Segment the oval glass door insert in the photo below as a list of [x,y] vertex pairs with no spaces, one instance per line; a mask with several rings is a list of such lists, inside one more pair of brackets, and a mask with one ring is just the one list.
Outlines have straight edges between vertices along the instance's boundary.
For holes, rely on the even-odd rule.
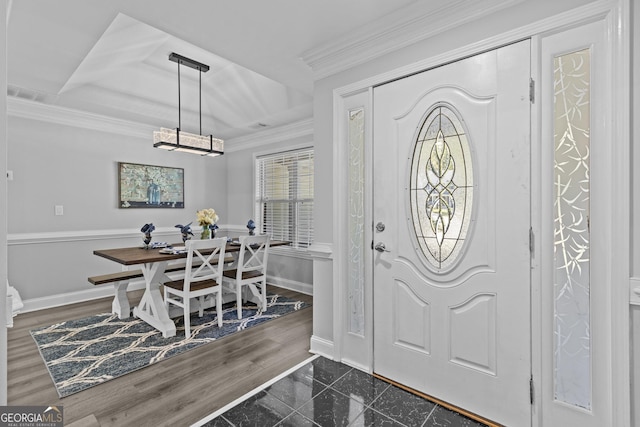
[[444,104],[438,104],[431,109],[422,123],[416,140],[411,163],[410,192],[410,200],[413,228],[421,251],[430,264],[438,270],[450,268],[460,256],[470,227],[473,199],[473,168],[469,140],[461,119],[452,108]]

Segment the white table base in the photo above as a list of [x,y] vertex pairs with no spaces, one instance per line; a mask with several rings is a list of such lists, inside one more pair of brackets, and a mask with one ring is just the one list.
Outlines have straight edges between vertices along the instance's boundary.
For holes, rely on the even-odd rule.
[[176,329],[174,321],[170,318],[165,306],[162,296],[158,287],[162,281],[167,262],[155,262],[157,263],[143,264],[142,269],[146,284],[145,291],[139,305],[133,309],[134,316],[143,320],[162,332],[164,338],[168,338],[176,335]]

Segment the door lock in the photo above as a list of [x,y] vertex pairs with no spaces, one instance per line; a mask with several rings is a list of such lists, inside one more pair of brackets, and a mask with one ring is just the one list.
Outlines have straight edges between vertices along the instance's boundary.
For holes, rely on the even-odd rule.
[[385,224],[382,222],[378,222],[375,227],[378,232],[383,232],[385,229]]
[[383,242],[379,242],[375,245],[374,249],[378,251],[379,252],[390,252],[390,250],[386,249],[386,247],[384,243]]

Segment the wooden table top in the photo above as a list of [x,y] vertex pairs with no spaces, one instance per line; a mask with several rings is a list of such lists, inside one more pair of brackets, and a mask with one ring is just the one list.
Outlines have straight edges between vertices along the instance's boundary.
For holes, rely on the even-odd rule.
[[[94,255],[102,257],[124,265],[134,265],[173,260],[186,258],[187,253],[169,254],[159,253],[162,248],[152,249],[145,249],[141,246],[137,247],[133,247],[97,250],[93,251]],[[240,251],[240,244],[234,243],[227,243],[225,253],[236,252]],[[270,240],[270,247],[289,245],[289,241]],[[184,242],[170,245],[176,247],[184,246]]]

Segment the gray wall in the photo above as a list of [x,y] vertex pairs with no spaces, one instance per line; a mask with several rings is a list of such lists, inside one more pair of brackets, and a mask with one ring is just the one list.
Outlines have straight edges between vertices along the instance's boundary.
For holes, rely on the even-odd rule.
[[[226,222],[226,192],[227,174],[225,158],[205,158],[184,153],[173,153],[153,148],[150,135],[148,139],[69,126],[11,116],[11,110],[8,120],[8,169],[13,171],[14,179],[8,183],[8,241],[9,282],[18,289],[23,299],[44,298],[63,293],[88,290],[87,276],[120,270],[120,266],[106,260],[99,259],[91,253],[94,249],[141,244],[139,229],[144,223],[153,222],[159,231],[154,234],[154,240],[180,241],[175,224],[194,221],[196,210],[213,206],[219,213],[222,223]],[[118,209],[118,161],[185,168],[185,209]],[[54,205],[64,205],[64,216],[54,216]]]
[[[14,172],[14,180],[9,182],[9,233],[36,233],[104,229],[139,229],[145,222],[152,222],[158,227],[169,227],[194,220],[196,209],[213,207],[218,211],[222,222],[226,222],[226,169],[224,157],[206,158],[185,153],[175,153],[154,148],[149,135],[149,140],[9,116],[8,129],[9,134],[8,169]],[[122,209],[118,207],[118,161],[185,168],[185,209]],[[64,216],[54,216],[54,205],[64,205]]]

